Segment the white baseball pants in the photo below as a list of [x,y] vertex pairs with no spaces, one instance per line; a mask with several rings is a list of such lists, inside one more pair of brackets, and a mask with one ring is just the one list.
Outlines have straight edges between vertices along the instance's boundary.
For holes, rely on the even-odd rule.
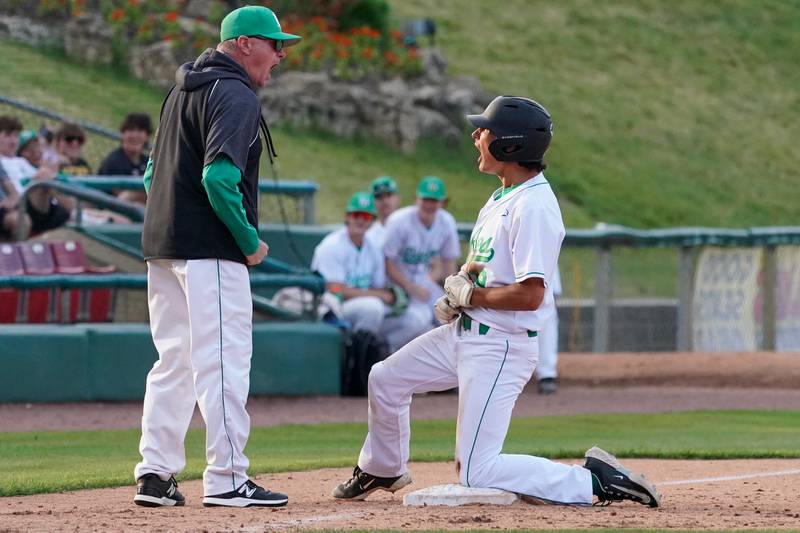
[[342,302],[342,312],[344,317],[352,326],[353,331],[365,330],[374,334],[378,334],[384,319],[384,315],[386,307],[383,301],[379,298],[375,296],[365,296],[361,297],[351,298]]
[[408,467],[410,430],[409,410],[413,394],[459,387],[459,406],[456,441],[456,457],[461,483],[466,486],[497,488],[563,504],[592,504],[592,486],[590,472],[583,467],[563,464],[533,456],[501,453],[516,399],[531,377],[537,362],[537,338],[521,334],[508,334],[494,330],[480,336],[475,323],[470,331],[462,331],[459,320],[435,329],[416,339],[384,361],[373,366],[369,380],[369,430],[358,461],[360,469],[377,476],[390,477],[401,475]]
[[206,424],[206,467],[203,478],[205,495],[221,494],[236,489],[247,480],[248,459],[243,452],[249,435],[250,419],[245,409],[249,388],[249,375],[252,350],[252,306],[248,271],[243,264],[224,260],[206,259],[202,260],[148,260],[148,298],[152,336],[160,357],[148,375],[144,403],[140,449],[142,460],[135,468],[135,478],[153,472],[164,480],[181,472],[185,466],[184,440],[196,402]]

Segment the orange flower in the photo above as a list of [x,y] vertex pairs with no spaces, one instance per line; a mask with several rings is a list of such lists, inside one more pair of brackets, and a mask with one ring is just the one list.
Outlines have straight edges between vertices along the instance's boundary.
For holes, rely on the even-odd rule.
[[375,49],[371,47],[367,47],[361,52],[361,56],[365,59],[371,59],[374,57],[375,53]]
[[176,22],[178,17],[178,13],[176,11],[172,11],[165,14],[164,19],[167,22],[171,23]]
[[320,59],[322,57],[323,51],[321,48],[315,48],[311,53],[312,58],[316,59]]
[[339,33],[335,33],[331,35],[330,39],[336,44],[344,47],[348,47],[352,45],[352,39],[351,39],[345,35]]
[[128,0],[129,5],[134,7],[139,5],[139,0]]
[[346,49],[342,48],[337,48],[336,53],[337,57],[342,58],[340,59],[345,59],[348,57],[348,53]]
[[125,10],[121,8],[117,8],[112,12],[110,17],[112,21],[116,22],[124,18],[125,14]]
[[383,55],[386,61],[389,65],[395,65],[399,61],[399,57],[394,53],[390,51],[385,51]]

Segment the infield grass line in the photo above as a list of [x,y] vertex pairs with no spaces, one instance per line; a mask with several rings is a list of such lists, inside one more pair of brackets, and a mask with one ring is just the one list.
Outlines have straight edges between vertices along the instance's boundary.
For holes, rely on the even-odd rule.
[[[582,457],[586,449],[596,444],[622,458],[701,459],[800,458],[800,411],[694,411],[656,414],[618,414],[551,416],[513,419],[504,447],[504,453],[521,453],[557,459]],[[133,467],[139,460],[138,445],[140,430],[0,433],[0,496],[9,496],[129,485],[133,484]],[[295,425],[253,428],[246,449],[252,475],[333,467],[353,467],[367,431],[366,423]],[[412,423],[411,460],[417,462],[446,461],[453,460],[456,420],[425,420]],[[187,466],[178,480],[200,479],[205,466],[204,429],[188,431],[186,442]]]

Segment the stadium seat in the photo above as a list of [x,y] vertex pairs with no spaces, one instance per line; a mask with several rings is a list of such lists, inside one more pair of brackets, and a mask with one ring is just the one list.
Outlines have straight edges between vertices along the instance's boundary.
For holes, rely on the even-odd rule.
[[[60,289],[38,289],[26,291],[27,312],[24,314],[26,323],[44,323],[58,320],[60,313],[58,306]],[[38,242],[20,242],[15,245],[21,255],[25,275],[51,275],[55,273],[55,265],[50,248],[46,243]]]
[[[23,302],[22,294],[19,290],[6,288],[7,289],[0,289],[0,323],[15,323],[21,315],[22,302]],[[0,244],[0,275],[5,276],[19,276],[24,274],[24,267],[22,259],[18,249],[12,244],[8,243]]]
[[[107,322],[113,319],[113,300],[114,292],[110,289],[96,289],[86,290],[74,289],[69,291],[69,313],[68,322]],[[103,274],[115,272],[116,267],[112,265],[104,266],[96,266],[90,265],[79,241],[70,240],[61,242],[50,242],[56,273],[63,274]]]

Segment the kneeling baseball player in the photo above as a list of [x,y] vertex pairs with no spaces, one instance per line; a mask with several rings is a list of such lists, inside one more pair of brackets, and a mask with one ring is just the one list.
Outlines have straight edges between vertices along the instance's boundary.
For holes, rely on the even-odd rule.
[[445,294],[436,302],[436,316],[443,325],[419,337],[371,369],[369,380],[369,430],[352,478],[334,488],[333,497],[343,499],[364,499],[374,490],[397,491],[412,482],[408,468],[410,428],[409,411],[412,394],[459,388],[459,406],[456,442],[456,460],[461,484],[470,487],[493,487],[551,503],[585,505],[627,500],[657,508],[660,502],[656,488],[641,475],[624,468],[614,456],[596,447],[588,449],[584,466],[569,465],[527,455],[501,453],[515,401],[531,377],[538,362],[538,333],[555,312],[551,285],[565,231],[557,199],[543,174],[543,158],[552,138],[552,121],[545,107],[527,98],[501,96],[492,101],[483,113],[466,117],[476,128],[471,137],[479,153],[478,165],[481,172],[495,175],[502,181],[480,212],[470,239],[470,256],[461,271],[445,280]]

